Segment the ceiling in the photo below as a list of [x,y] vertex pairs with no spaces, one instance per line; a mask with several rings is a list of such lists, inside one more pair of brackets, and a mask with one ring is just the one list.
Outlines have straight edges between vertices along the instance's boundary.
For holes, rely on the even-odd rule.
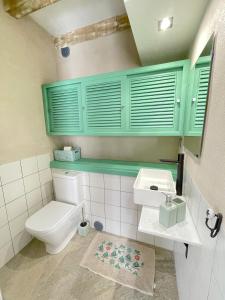
[[[194,39],[208,3],[211,0],[131,0],[124,0],[126,9],[130,20],[132,30],[140,58],[143,65],[156,64],[180,59],[187,58]],[[165,31],[158,31],[158,20],[168,16],[168,17],[173,16],[173,27]]]
[[[187,58],[191,48],[204,12],[210,0],[61,0],[61,1],[35,12],[30,15],[32,19],[45,29],[52,36],[56,37],[74,30],[103,20],[114,16],[123,14],[127,12],[136,44],[140,59],[143,65],[147,65],[167,62]],[[167,16],[173,16],[173,27],[165,32],[158,30],[158,21]]]
[[123,14],[126,12],[123,0],[61,0],[61,1],[39,10],[31,14],[31,18],[47,31],[50,34],[55,37],[56,37],[74,30],[103,20],[114,16]]

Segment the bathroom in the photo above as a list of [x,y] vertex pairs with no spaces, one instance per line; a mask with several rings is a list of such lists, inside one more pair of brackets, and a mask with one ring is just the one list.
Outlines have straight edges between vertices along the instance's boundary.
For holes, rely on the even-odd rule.
[[225,300],[225,227],[223,219],[225,212],[225,141],[225,4],[223,0],[112,0],[0,0],[0,72],[1,76],[0,105],[0,300],[86,300],[90,299]]

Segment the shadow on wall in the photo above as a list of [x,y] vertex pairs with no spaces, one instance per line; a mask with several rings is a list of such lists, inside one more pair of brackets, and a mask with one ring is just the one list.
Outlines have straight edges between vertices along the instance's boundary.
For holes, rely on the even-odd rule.
[[167,158],[176,159],[179,150],[180,138],[178,137],[85,137],[55,137],[54,141],[58,149],[66,145],[73,146],[73,147],[80,146],[81,148],[81,153],[82,157],[90,158],[103,159],[114,159],[118,160],[139,161],[159,162],[159,158]]

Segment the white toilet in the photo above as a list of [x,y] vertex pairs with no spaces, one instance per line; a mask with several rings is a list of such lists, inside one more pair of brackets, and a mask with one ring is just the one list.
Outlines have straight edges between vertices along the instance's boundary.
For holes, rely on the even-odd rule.
[[55,254],[58,253],[65,248],[76,232],[81,218],[81,213],[83,204],[81,194],[81,173],[72,171],[58,170],[53,170],[53,181],[56,201],[52,201],[38,211],[29,218],[27,220],[25,226],[26,229],[31,235],[44,242],[46,246],[46,251],[51,254]]

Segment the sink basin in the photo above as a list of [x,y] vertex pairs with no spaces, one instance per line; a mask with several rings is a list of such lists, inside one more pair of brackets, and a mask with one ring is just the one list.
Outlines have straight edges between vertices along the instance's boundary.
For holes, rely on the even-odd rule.
[[170,196],[175,196],[176,194],[175,184],[173,180],[172,174],[170,171],[144,168],[140,170],[136,179],[133,187],[134,191],[134,203],[145,206],[149,206],[158,208],[164,202],[166,198],[165,194],[172,195]]

